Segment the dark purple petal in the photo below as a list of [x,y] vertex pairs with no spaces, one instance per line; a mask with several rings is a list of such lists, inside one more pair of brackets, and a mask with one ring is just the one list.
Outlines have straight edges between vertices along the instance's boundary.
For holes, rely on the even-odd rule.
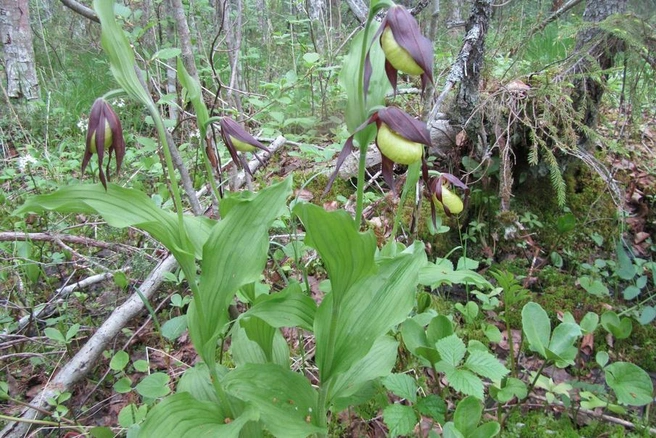
[[336,162],[335,169],[332,174],[324,191],[324,195],[329,192],[338,174],[338,172],[342,165],[345,160],[351,152],[355,151],[355,148],[353,144],[353,135],[348,138],[343,147],[338,157]]
[[426,124],[412,117],[403,111],[396,107],[387,107],[378,111],[378,117],[380,121],[388,125],[394,131],[404,138],[410,141],[430,146],[431,142],[429,133]]
[[385,68],[386,74],[391,85],[394,91],[395,96],[396,95],[397,87],[397,82],[398,72],[395,67],[393,67],[391,63],[386,59],[385,64]]
[[398,5],[389,9],[386,18],[388,24],[397,43],[408,52],[417,64],[423,69],[422,80],[422,85],[425,85],[428,81],[433,82],[433,46],[430,40],[422,35],[417,22],[411,14],[402,6]]
[[381,172],[386,183],[395,195],[396,193],[396,188],[394,182],[393,172],[394,162],[387,157],[385,155],[381,154],[382,157]]
[[[428,191],[431,198],[435,198],[442,206],[447,216],[453,215],[448,206],[444,204],[442,191],[443,185],[447,182],[463,190],[464,194],[463,205],[467,202],[469,191],[468,186],[459,179],[453,175],[448,173],[443,173],[437,178],[432,178],[427,185]],[[435,225],[435,218],[434,207],[432,204],[432,214],[434,223]]]
[[[222,131],[222,136],[225,142],[227,136],[231,136],[238,140],[260,149],[268,152],[268,149],[243,128],[239,123],[228,117],[223,117],[220,123]],[[230,145],[234,147],[231,140],[229,141]]]

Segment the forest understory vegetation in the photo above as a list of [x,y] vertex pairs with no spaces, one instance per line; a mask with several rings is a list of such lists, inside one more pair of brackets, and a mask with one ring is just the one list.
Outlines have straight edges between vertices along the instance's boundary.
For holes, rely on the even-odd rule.
[[28,101],[4,97],[0,117],[0,437],[39,436],[49,437],[266,436],[569,437],[578,436],[647,437],[656,434],[654,387],[656,380],[656,208],[655,5],[648,2],[604,0],[625,5],[621,12],[592,20],[587,2],[537,2],[443,1],[437,12],[424,2],[371,1],[360,16],[354,2],[165,1],[92,1],[97,24],[54,2],[30,2],[41,98]]

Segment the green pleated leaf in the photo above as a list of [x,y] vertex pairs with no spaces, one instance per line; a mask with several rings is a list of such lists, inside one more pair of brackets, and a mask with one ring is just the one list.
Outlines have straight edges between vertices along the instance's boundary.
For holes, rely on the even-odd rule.
[[[209,370],[206,364],[202,362],[197,362],[195,366],[186,370],[180,379],[177,385],[177,392],[188,392],[196,399],[200,401],[206,401],[219,403],[210,377]],[[224,368],[217,365],[217,372],[220,378],[226,375],[228,371]]]
[[232,331],[233,336],[232,341],[231,350],[235,364],[240,365],[248,363],[275,363],[282,366],[289,367],[289,347],[279,330],[271,326],[261,319],[256,317],[246,318],[241,317],[238,324],[235,325]]
[[206,363],[213,363],[217,340],[228,320],[227,309],[238,289],[243,286],[258,280],[266,264],[268,249],[268,231],[273,221],[283,213],[286,207],[285,202],[291,191],[291,177],[284,181],[261,190],[257,195],[235,201],[229,211],[213,229],[203,248],[203,256],[199,286],[199,296],[193,300],[188,311],[188,321],[190,334],[195,347]]
[[425,251],[421,245],[413,245],[393,258],[381,258],[376,265],[374,260],[375,248],[375,238],[372,233],[360,233],[356,231],[351,217],[344,212],[325,212],[322,208],[307,204],[297,204],[293,211],[301,218],[306,230],[306,243],[318,250],[329,274],[332,290],[324,299],[319,307],[314,322],[317,350],[316,356],[322,384],[329,384],[331,379],[348,370],[368,353],[376,340],[405,319],[413,306],[419,270],[426,262]]
[[333,305],[332,294],[326,297],[322,303],[315,319],[315,333],[317,341],[317,357],[319,361],[322,380],[327,381],[333,376],[347,370],[367,353],[376,339],[404,320],[413,307],[416,288],[418,271],[425,262],[425,251],[421,245],[413,245],[393,259],[381,261],[378,273],[364,278],[352,286],[344,296],[335,326],[335,341],[333,354],[328,358],[327,354],[330,336],[331,321],[334,316],[331,309]]
[[249,421],[257,421],[258,417],[257,411],[252,408],[248,408],[238,417],[234,419],[226,417],[219,405],[214,403],[196,400],[189,393],[181,392],[166,398],[150,411],[141,427],[139,437],[167,437],[186,438],[215,437],[219,436],[223,438],[233,437],[237,438],[244,425]]
[[604,369],[606,382],[615,393],[619,402],[626,405],[635,406],[643,406],[652,402],[653,398],[653,384],[649,375],[641,368],[631,363],[625,362],[617,362],[608,366]]
[[114,15],[114,0],[94,0],[93,6],[101,23],[101,42],[104,50],[110,62],[110,67],[113,75],[120,86],[132,97],[140,101],[146,105],[152,104],[152,100],[150,96],[142,86],[135,72],[136,64],[134,54],[126,37],[123,31],[116,21]]
[[[394,366],[396,361],[396,352],[399,344],[392,338],[388,336],[381,336],[374,344],[365,357],[364,357],[347,371],[337,376],[331,386],[330,399],[344,399],[358,393],[363,386],[375,379],[388,375]],[[341,404],[338,400],[334,404]]]
[[327,212],[320,207],[310,204],[297,204],[294,208],[294,213],[300,217],[307,232],[305,243],[318,251],[331,281],[332,291],[338,303],[348,289],[360,279],[375,271],[374,256],[376,248],[376,240],[373,232],[361,233],[356,231],[353,219],[344,211]]
[[260,419],[271,433],[278,437],[293,438],[297,437],[302,438],[315,433],[325,433],[325,430],[315,425],[314,418],[317,407],[317,394],[305,377],[299,374],[274,364],[247,364],[230,372],[223,381],[226,391],[231,395],[253,405],[260,414]]
[[190,280],[196,274],[195,259],[200,257],[202,248],[216,222],[206,217],[184,216],[184,230],[179,230],[177,215],[159,208],[142,192],[133,189],[123,188],[114,184],[108,184],[106,192],[101,184],[82,184],[61,188],[50,194],[31,196],[14,214],[39,213],[46,211],[56,211],[60,213],[72,213],[99,214],[110,226],[121,228],[131,226],[147,232],[174,254]]
[[317,307],[315,302],[308,296],[304,294],[298,283],[293,283],[278,293],[265,296],[259,298],[254,306],[244,313],[242,317],[255,316],[265,321],[270,325],[277,328],[284,327],[299,327],[311,332]]
[[551,326],[549,318],[546,312],[539,304],[533,302],[529,302],[522,308],[522,326],[531,350],[540,353],[543,357],[547,357],[545,350],[549,344],[551,332]]

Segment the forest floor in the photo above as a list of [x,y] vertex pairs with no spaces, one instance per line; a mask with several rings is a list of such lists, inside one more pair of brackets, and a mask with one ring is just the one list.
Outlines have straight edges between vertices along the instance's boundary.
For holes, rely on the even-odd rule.
[[[125,301],[165,252],[152,239],[137,230],[111,231],[91,217],[80,215],[75,219],[84,226],[87,243],[40,242],[37,249],[42,258],[62,250],[62,243],[69,248],[62,263],[45,263],[36,283],[25,285],[10,269],[25,269],[27,256],[17,262],[5,251],[5,291],[32,289],[31,299],[3,314],[5,327],[44,303],[57,299],[51,295],[56,288],[79,281],[107,266],[130,266],[125,279],[98,283],[76,292],[53,307],[53,312],[27,324],[22,330],[0,336],[1,380],[6,382],[9,395],[28,404],[88,339],[116,306]],[[126,406],[141,401],[135,390],[117,391],[117,383],[126,377],[134,384],[153,372],[165,372],[173,383],[199,359],[186,332],[170,340],[162,334],[161,323],[183,314],[188,300],[184,279],[172,273],[151,302],[156,320],[147,311],[131,321],[106,349],[106,354],[72,390],[69,399],[51,403],[54,412],[62,406],[62,415],[85,427],[106,426],[115,428],[127,420],[118,417]],[[580,344],[580,355],[575,367],[544,369],[551,381],[534,391],[526,402],[512,410],[512,403],[503,408],[510,412],[501,436],[542,436],[548,432],[556,436],[598,436],[649,435],[649,431],[633,425],[648,410],[636,409],[622,416],[600,408],[573,410],[564,405],[558,391],[576,386],[581,389],[603,384],[602,370],[594,364],[595,353],[601,349],[612,350],[615,359],[633,362],[645,369],[656,383],[656,328],[653,322],[643,327],[634,322],[634,331],[629,339],[613,339],[611,335],[586,336]],[[469,257],[490,258],[493,265],[514,272],[551,316],[571,311],[578,319],[587,312],[627,308],[615,292],[604,299],[592,298],[579,284],[579,277],[571,265],[558,268],[548,261],[549,249],[555,245],[548,220],[538,213],[536,219],[544,223],[512,241],[503,241],[492,223],[488,225],[487,239],[469,240]],[[656,242],[656,121],[645,122],[618,153],[610,153],[603,158],[622,190],[622,208],[627,212],[625,240],[635,256],[653,261]],[[333,420],[336,435],[380,437],[388,434],[378,405],[374,402],[361,409],[349,410]],[[490,347],[501,360],[506,362],[511,340],[515,351],[522,351],[517,360],[524,376],[539,369],[541,363],[520,346],[521,330],[513,329],[509,334],[494,310],[485,310],[477,321],[489,321],[500,329],[503,339]],[[299,176],[299,169],[308,169],[308,164],[287,148],[256,176],[255,185],[263,186],[292,172],[298,182],[310,176]],[[433,292],[432,306],[440,312],[453,313],[469,338],[481,338],[481,325],[469,324],[453,310],[456,303],[468,301],[462,290],[444,288]],[[324,180],[297,189],[297,195],[330,209],[349,207],[350,184],[338,184],[337,193],[321,198]],[[368,225],[381,240],[388,237],[396,206],[389,195],[379,197],[370,204]],[[312,340],[291,329],[285,332],[298,369],[303,369],[312,382],[316,382]],[[608,246],[577,242],[575,237],[557,244],[571,246],[560,252],[590,263],[612,259]],[[287,253],[272,258],[265,279],[273,290],[281,289],[287,275],[296,276]],[[109,365],[115,351],[127,351],[131,363],[147,362],[146,369],[134,365],[118,372]],[[453,229],[447,237],[423,236],[436,253],[446,242],[458,242],[456,223],[449,222]],[[313,297],[320,302],[325,271],[317,269],[307,277]],[[429,388],[440,385],[439,377],[429,370],[418,370],[417,377]],[[4,416],[19,415],[22,405],[0,400],[0,410]],[[441,430],[424,417],[415,431],[422,437],[430,430]],[[44,425],[37,436],[75,436]],[[575,184],[586,186],[588,178],[596,178],[589,171],[575,175]],[[57,328],[64,334],[63,341],[45,333],[45,327]],[[70,339],[65,336],[72,323],[82,324]],[[2,165],[15,168],[17,157],[7,157]],[[464,232],[474,218],[468,216],[459,223]],[[11,180],[4,183],[5,194],[17,189]],[[36,226],[45,225],[42,218],[27,218]],[[399,369],[410,365],[402,353]],[[95,245],[99,240],[113,243],[105,248]],[[656,416],[651,415],[650,426],[656,428]],[[582,213],[590,204],[573,208]],[[574,394],[571,401],[580,401],[580,395]],[[21,293],[8,293],[12,297],[20,297]],[[585,193],[584,186],[573,191]],[[491,267],[483,264],[481,273]],[[496,416],[492,409],[485,415]]]

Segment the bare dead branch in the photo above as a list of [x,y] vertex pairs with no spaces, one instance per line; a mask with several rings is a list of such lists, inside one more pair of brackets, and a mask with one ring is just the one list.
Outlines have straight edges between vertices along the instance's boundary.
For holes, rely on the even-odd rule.
[[62,4],[77,13],[83,16],[88,19],[97,23],[100,23],[100,21],[94,10],[74,0],[60,0]]
[[[55,397],[61,392],[66,391],[70,388],[91,370],[109,342],[116,336],[129,320],[135,317],[144,308],[144,304],[138,293],[134,293],[127,301],[115,310],[96,332],[78,352],[40,392],[37,396],[33,398],[30,404],[41,409],[48,409],[47,401]],[[164,274],[174,269],[177,265],[175,258],[171,254],[157,266],[139,288],[140,293],[147,299],[153,295],[163,280]],[[9,422],[0,433],[1,438],[20,438],[27,434],[31,425],[23,421]],[[18,417],[22,420],[31,420],[40,418],[42,414],[37,410],[28,408],[23,410]]]
[[93,239],[87,237],[64,234],[38,233],[6,232],[0,232],[0,242],[13,241],[36,241],[55,242],[59,241],[71,244],[94,247],[119,252],[138,252],[138,250],[128,245],[104,242]]

